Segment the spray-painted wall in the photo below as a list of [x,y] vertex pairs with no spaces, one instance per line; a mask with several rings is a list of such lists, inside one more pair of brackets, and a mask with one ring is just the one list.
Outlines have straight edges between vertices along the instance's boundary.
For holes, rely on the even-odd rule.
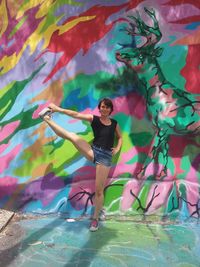
[[[57,137],[38,116],[39,112],[51,102],[66,108],[74,109],[84,113],[91,112],[98,115],[98,100],[104,96],[112,98],[115,109],[112,116],[119,122],[123,137],[123,146],[120,153],[113,160],[113,165],[105,189],[105,206],[108,213],[132,214],[151,214],[174,218],[181,215],[185,218],[190,216],[199,217],[200,208],[199,185],[199,173],[200,141],[198,136],[200,107],[199,83],[200,73],[200,2],[195,0],[146,0],[76,1],[50,0],[46,1],[0,0],[0,121],[1,125],[0,138],[0,208],[43,213],[62,212],[72,216],[80,216],[91,212],[94,194],[95,166],[83,158],[70,142]],[[78,134],[88,141],[92,142],[92,134],[90,124],[58,114],[53,114],[54,120],[63,127]]]

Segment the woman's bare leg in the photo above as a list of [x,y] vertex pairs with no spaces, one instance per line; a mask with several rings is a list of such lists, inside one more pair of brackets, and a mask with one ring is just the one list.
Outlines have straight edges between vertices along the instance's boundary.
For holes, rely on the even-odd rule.
[[81,138],[76,134],[68,131],[63,128],[56,123],[55,123],[48,115],[43,118],[44,120],[57,135],[64,139],[66,139],[72,142],[73,144],[77,149],[82,154],[89,160],[92,161],[94,160],[94,156],[93,151],[90,145],[85,140]]
[[104,200],[104,191],[105,183],[109,173],[110,167],[105,166],[100,164],[97,164],[96,167],[96,172],[95,189],[95,209],[94,213],[93,218],[98,220],[99,216],[99,213],[102,208]]

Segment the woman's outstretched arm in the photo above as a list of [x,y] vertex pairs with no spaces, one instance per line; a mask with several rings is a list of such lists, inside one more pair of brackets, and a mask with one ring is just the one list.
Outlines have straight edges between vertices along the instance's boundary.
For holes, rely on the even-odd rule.
[[93,115],[91,114],[83,114],[79,112],[71,110],[72,109],[65,109],[58,106],[52,103],[51,102],[48,106],[53,112],[57,112],[62,113],[66,115],[70,116],[76,119],[85,120],[91,122],[92,122],[93,118]]

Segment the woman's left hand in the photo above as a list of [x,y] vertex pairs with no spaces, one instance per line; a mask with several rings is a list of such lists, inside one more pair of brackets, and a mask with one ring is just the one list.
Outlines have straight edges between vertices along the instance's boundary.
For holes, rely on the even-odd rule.
[[112,154],[113,156],[116,155],[119,151],[119,149],[118,149],[115,147],[110,150],[112,150]]

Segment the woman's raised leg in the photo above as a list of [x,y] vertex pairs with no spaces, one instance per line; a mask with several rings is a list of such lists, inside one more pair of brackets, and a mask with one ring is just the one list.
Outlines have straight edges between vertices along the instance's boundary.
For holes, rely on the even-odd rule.
[[94,160],[94,156],[93,151],[90,144],[88,144],[85,140],[81,138],[76,134],[72,132],[70,132],[66,130],[53,121],[50,117],[51,116],[46,115],[43,119],[57,135],[64,139],[66,139],[72,142],[75,147],[76,147],[78,151],[89,160],[92,161]]

